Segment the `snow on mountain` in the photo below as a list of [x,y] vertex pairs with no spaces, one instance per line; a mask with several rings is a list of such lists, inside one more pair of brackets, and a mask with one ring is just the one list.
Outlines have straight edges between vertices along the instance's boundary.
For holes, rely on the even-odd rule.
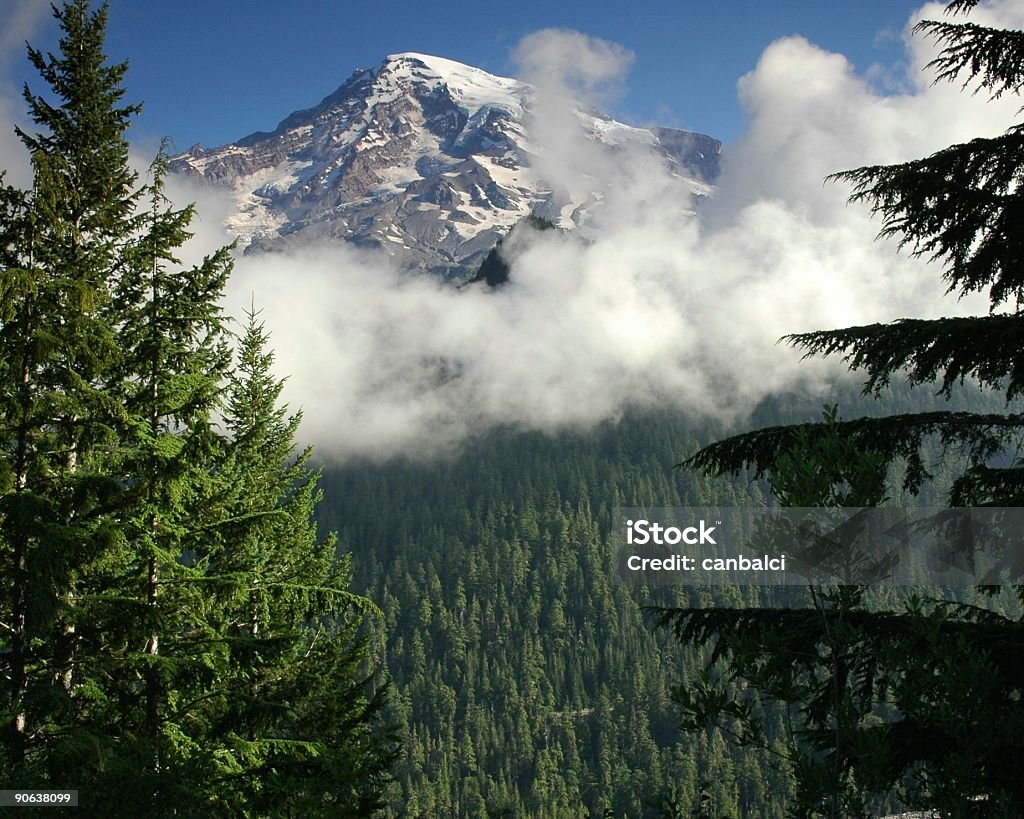
[[[524,83],[443,58],[410,52],[391,55],[374,70],[359,70],[316,106],[290,114],[273,132],[257,132],[225,146],[208,150],[198,145],[172,158],[172,170],[230,188],[237,204],[227,224],[248,253],[316,239],[333,239],[386,248],[405,268],[426,270],[447,277],[463,277],[510,228],[528,214],[542,215],[569,229],[584,220],[586,209],[601,198],[600,191],[555,191],[536,168],[540,148],[530,136],[530,107],[536,90]],[[628,143],[645,146],[661,156],[697,195],[708,193],[717,173],[721,144],[708,136],[671,129],[641,129],[577,108],[575,114],[589,139],[613,149]]]

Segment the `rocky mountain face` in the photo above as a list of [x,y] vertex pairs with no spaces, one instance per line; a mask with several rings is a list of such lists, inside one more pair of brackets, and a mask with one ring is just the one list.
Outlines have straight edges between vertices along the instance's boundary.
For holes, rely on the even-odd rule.
[[[339,88],[314,107],[290,114],[273,132],[257,132],[220,148],[195,147],[172,158],[172,170],[230,188],[238,204],[227,225],[247,252],[282,248],[291,243],[332,239],[385,248],[403,267],[463,278],[511,227],[529,214],[543,217],[566,229],[577,226],[601,193],[574,196],[545,181],[536,161],[543,148],[531,135],[531,104],[536,92],[533,86],[442,58],[406,53],[390,56],[374,70],[358,70]],[[717,176],[722,144],[708,136],[668,128],[640,129],[579,108],[573,111],[588,139],[612,151],[631,144],[657,153],[697,196],[708,193]]]

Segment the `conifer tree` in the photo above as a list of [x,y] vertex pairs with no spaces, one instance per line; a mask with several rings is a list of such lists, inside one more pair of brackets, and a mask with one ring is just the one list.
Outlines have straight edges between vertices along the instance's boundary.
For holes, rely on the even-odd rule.
[[[937,384],[946,399],[958,383],[968,379],[1006,393],[1007,412],[983,414],[948,410],[761,429],[721,441],[698,452],[683,465],[713,473],[783,475],[802,459],[804,469],[834,476],[835,464],[824,464],[813,454],[829,442],[880,458],[880,466],[903,461],[905,489],[916,493],[931,476],[922,449],[937,437],[948,450],[965,452],[970,462],[949,491],[951,505],[1018,506],[1024,498],[1024,466],[1010,454],[1024,427],[1024,416],[1012,408],[1022,393],[1024,262],[1021,176],[1024,171],[1024,122],[993,138],[979,138],[900,165],[864,167],[834,176],[854,184],[853,200],[868,202],[883,219],[882,235],[898,237],[912,252],[942,263],[950,293],[988,292],[990,313],[972,318],[916,320],[797,334],[788,339],[811,354],[842,353],[852,369],[866,371],[865,393],[879,395],[900,372],[913,384]],[[837,679],[807,647],[825,645],[821,614],[812,610],[733,610],[717,608],[667,611],[662,618],[684,642],[715,645],[715,657],[726,657],[726,671],[813,715],[809,747],[835,761],[844,778],[863,790],[899,789],[949,816],[1016,816],[1024,814],[1024,785],[1018,773],[1024,745],[1022,624],[1018,616],[971,606],[912,597],[903,611],[868,611],[856,604],[845,611],[850,647],[846,699],[829,701],[818,684]],[[956,80],[994,97],[1019,94],[1024,86],[1024,33],[947,20],[921,22],[916,30],[936,39],[942,49],[931,65],[940,80]],[[714,718],[727,714],[749,718],[740,702],[728,704],[713,687],[683,698],[691,712]],[[852,708],[869,722],[854,725],[842,747],[828,739]],[[820,765],[796,769],[804,793],[822,784]],[[978,0],[957,0],[946,7],[950,15],[970,12]],[[816,806],[828,815],[843,815],[835,802]],[[1024,586],[1017,585],[1018,602],[1024,602]],[[764,646],[774,646],[780,656],[769,656]]]
[[59,105],[25,88],[24,97],[40,133],[17,132],[31,155],[35,183],[31,192],[5,194],[3,284],[0,288],[0,373],[3,385],[0,430],[7,473],[0,489],[0,528],[5,565],[3,586],[6,742],[11,782],[39,772],[42,758],[51,772],[59,770],[62,751],[76,740],[66,721],[76,708],[72,694],[77,622],[87,618],[81,597],[82,570],[111,538],[110,499],[117,491],[116,481],[102,471],[102,459],[112,441],[112,421],[120,410],[103,388],[118,354],[113,332],[104,312],[110,302],[109,275],[134,224],[135,176],[128,166],[124,133],[136,106],[119,106],[124,64],[108,66],[102,49],[105,9],[91,14],[83,1],[54,10],[63,32],[59,57],[30,49],[29,56]]
[[351,578],[347,560],[337,560],[334,534],[320,537],[312,517],[320,500],[319,472],[309,469],[310,448],[296,452],[295,438],[302,417],[279,402],[284,382],[274,377],[266,330],[254,310],[249,312],[226,395],[224,421],[229,441],[226,455],[215,472],[216,488],[205,503],[216,509],[218,520],[193,547],[204,581],[216,592],[210,620],[226,647],[226,664],[217,683],[223,706],[209,714],[207,752],[215,769],[214,780],[225,783],[220,805],[247,804],[259,814],[283,804],[298,814],[328,811],[338,815],[365,816],[378,809],[394,751],[388,729],[373,727],[384,705],[385,687],[372,670],[368,642],[360,627],[364,613],[380,613],[370,602],[346,591]]
[[[948,398],[956,385],[968,379],[1006,393],[1008,411],[1024,392],[1019,340],[1024,321],[1020,308],[1024,294],[1024,230],[1018,217],[1024,207],[1024,193],[1018,185],[1024,164],[1024,121],[1000,136],[954,145],[925,158],[889,166],[870,166],[835,174],[832,178],[854,184],[853,201],[867,202],[883,220],[881,236],[895,236],[916,255],[941,262],[949,293],[988,292],[989,315],[959,318],[919,319],[791,335],[788,340],[809,354],[843,354],[851,369],[866,371],[865,394],[880,394],[899,372],[913,385],[939,384],[940,393]],[[962,447],[971,458],[970,466],[952,486],[950,501],[956,505],[1017,505],[1024,497],[1024,467],[1017,463],[995,465],[993,457],[1013,446],[1024,427],[1024,414],[1009,411],[1001,414],[939,411],[842,422],[840,431],[870,450],[906,460],[905,487],[913,492],[932,476],[921,458],[922,443],[937,435],[944,444]],[[1019,31],[998,30],[964,22],[924,21],[915,30],[935,38],[943,48],[931,65],[940,80],[963,80],[964,87],[999,97],[1008,94],[1019,96],[1024,88],[1024,34]],[[758,474],[770,468],[803,429],[809,435],[824,434],[824,424],[766,428],[727,439],[700,450],[685,465],[722,474],[750,467]],[[978,0],[958,0],[948,5],[948,14],[967,13]]]
[[24,93],[39,134],[19,132],[33,159],[33,190],[0,189],[0,516],[0,659],[4,680],[3,779],[12,785],[80,789],[83,805],[102,815],[175,812],[367,814],[378,804],[392,754],[389,736],[376,727],[384,693],[360,635],[370,602],[347,592],[348,565],[335,557],[333,537],[319,538],[310,519],[319,497],[308,453],[292,454],[298,421],[276,406],[282,385],[271,377],[263,330],[251,316],[234,375],[220,301],[232,261],[228,247],[183,270],[174,256],[187,239],[194,208],[176,209],[165,197],[167,159],[161,150],[144,182],[130,169],[125,131],[139,106],[121,105],[126,64],[108,65],[103,50],[107,6],[94,11],[86,0],[69,0],[53,10],[63,34],[57,56],[28,50],[51,94]]
[[[97,565],[92,599],[98,610],[84,636],[94,669],[103,668],[105,684],[86,687],[90,697],[89,725],[107,741],[108,770],[170,800],[171,792],[196,786],[171,774],[193,753],[191,732],[181,727],[191,716],[180,704],[209,673],[211,633],[202,624],[210,590],[190,557],[197,534],[209,520],[202,503],[209,493],[211,459],[221,457],[225,444],[213,426],[230,363],[227,335],[219,304],[230,267],[230,253],[225,247],[192,268],[176,269],[175,251],[186,242],[194,208],[175,209],[165,198],[166,156],[161,152],[152,164],[144,192],[150,206],[137,217],[137,229],[126,246],[121,267],[113,281],[108,317],[121,355],[106,388],[123,410],[117,423],[118,445],[104,464],[123,489],[116,508],[119,538],[102,563]],[[117,724],[116,733],[103,727]]]

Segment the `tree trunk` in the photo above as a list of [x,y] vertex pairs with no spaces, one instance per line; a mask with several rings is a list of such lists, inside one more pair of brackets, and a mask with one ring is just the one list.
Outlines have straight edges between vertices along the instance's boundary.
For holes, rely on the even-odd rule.
[[[159,655],[159,637],[155,625],[146,646],[146,653],[155,659],[146,666],[146,720],[147,730],[153,742],[153,764],[156,771],[160,771],[160,749],[157,741],[160,733],[159,710],[160,688],[158,671],[155,658]],[[157,602],[159,573],[158,558],[154,555],[149,559],[147,585],[147,604],[154,609]],[[156,523],[154,518],[153,523],[155,529]]]
[[10,762],[14,768],[24,764],[27,717],[24,710],[24,701],[27,690],[26,657],[27,647],[26,620],[28,575],[27,571],[29,538],[24,517],[23,503],[28,481],[28,430],[24,419],[27,412],[29,388],[29,367],[26,353],[23,358],[20,376],[20,396],[22,415],[19,424],[15,457],[15,524],[12,539],[12,598],[9,712],[12,716],[8,725]]

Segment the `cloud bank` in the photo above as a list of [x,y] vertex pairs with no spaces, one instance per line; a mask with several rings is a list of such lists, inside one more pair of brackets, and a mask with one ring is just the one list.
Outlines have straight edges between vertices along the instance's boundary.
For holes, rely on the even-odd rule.
[[[772,43],[738,89],[750,123],[745,135],[730,148],[715,199],[694,219],[684,188],[656,162],[641,154],[619,156],[614,163],[584,140],[563,103],[569,97],[600,103],[622,86],[632,57],[624,48],[574,32],[549,30],[527,36],[516,53],[525,79],[538,86],[538,139],[545,145],[549,178],[571,190],[594,178],[607,181],[608,198],[586,235],[548,232],[507,242],[512,284],[494,293],[477,286],[457,290],[432,280],[401,276],[379,257],[344,248],[313,249],[288,257],[272,255],[240,259],[231,287],[234,310],[254,295],[272,332],[281,373],[289,373],[287,396],[305,412],[304,434],[324,456],[340,459],[451,451],[467,438],[499,423],[546,430],[592,425],[632,406],[672,406],[693,414],[737,420],[771,392],[821,388],[842,368],[832,361],[806,360],[776,340],[785,333],[918,316],[984,311],[984,300],[955,301],[944,295],[938,268],[897,252],[893,243],[874,241],[879,225],[863,207],[847,206],[848,189],[822,180],[835,170],[914,158],[980,134],[998,134],[1013,122],[1020,100],[987,101],[947,84],[932,86],[924,66],[935,54],[930,42],[908,34],[906,75],[898,93],[881,93],[845,59],[796,36]],[[995,2],[974,14],[976,22],[1024,28],[1024,11],[1011,2]],[[940,17],[943,6],[929,3],[914,19]]]
[[[871,80],[877,69],[858,76],[847,59],[794,36],[768,45],[756,67],[737,84],[749,120],[746,132],[728,151],[717,193],[694,217],[686,189],[650,156],[625,152],[613,161],[584,140],[564,102],[568,98],[599,104],[621,90],[633,55],[619,46],[572,31],[546,30],[526,37],[516,53],[524,78],[538,86],[536,136],[545,148],[549,180],[571,191],[603,179],[608,194],[585,233],[516,234],[506,244],[512,282],[493,293],[478,285],[460,288],[395,272],[384,256],[339,246],[239,258],[229,288],[228,309],[239,317],[254,299],[272,335],[279,373],[288,376],[285,399],[305,413],[302,435],[323,457],[338,460],[447,453],[496,424],[555,431],[617,418],[628,407],[670,406],[694,415],[738,420],[771,393],[801,389],[824,391],[842,369],[836,361],[808,360],[776,340],[787,333],[896,319],[984,312],[986,302],[945,297],[939,269],[874,239],[880,225],[862,206],[847,206],[848,188],[822,180],[839,169],[911,159],[974,136],[999,134],[1015,120],[1020,100],[963,95],[955,84],[931,85],[931,74],[922,70],[935,51],[928,40],[911,36],[907,24],[905,69],[894,91],[881,92]],[[200,199],[199,251],[225,241],[216,228],[227,204],[179,179],[177,196]],[[994,0],[969,18],[982,24],[1024,29],[1024,8],[1012,0]],[[940,19],[943,5],[931,2],[912,18]]]

